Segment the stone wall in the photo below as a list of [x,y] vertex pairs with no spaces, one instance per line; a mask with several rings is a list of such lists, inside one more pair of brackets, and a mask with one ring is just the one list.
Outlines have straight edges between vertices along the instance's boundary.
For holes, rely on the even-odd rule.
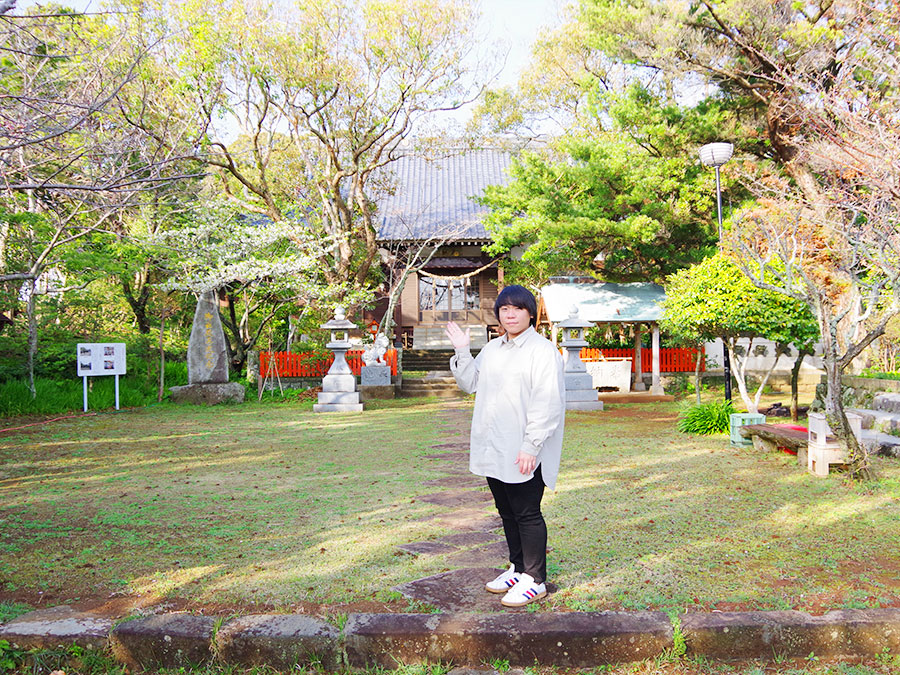
[[882,392],[900,393],[900,380],[868,378],[849,376],[844,376],[842,380],[844,405],[853,408],[870,408],[875,394]]

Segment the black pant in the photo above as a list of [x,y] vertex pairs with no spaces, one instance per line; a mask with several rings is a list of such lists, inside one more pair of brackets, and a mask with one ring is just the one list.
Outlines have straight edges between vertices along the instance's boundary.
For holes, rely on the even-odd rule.
[[501,517],[509,550],[510,560],[517,572],[528,574],[534,578],[536,583],[543,583],[546,578],[546,560],[547,528],[540,508],[544,487],[540,464],[531,479],[523,483],[511,484],[489,477],[487,481],[493,495],[496,507]]

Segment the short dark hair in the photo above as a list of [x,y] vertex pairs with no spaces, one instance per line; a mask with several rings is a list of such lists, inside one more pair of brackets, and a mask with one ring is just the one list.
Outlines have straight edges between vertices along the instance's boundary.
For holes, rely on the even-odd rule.
[[530,326],[536,326],[537,308],[537,303],[533,294],[527,289],[519,285],[512,285],[504,287],[497,298],[494,305],[494,314],[499,322],[499,311],[502,306],[514,306],[528,311],[530,315]]

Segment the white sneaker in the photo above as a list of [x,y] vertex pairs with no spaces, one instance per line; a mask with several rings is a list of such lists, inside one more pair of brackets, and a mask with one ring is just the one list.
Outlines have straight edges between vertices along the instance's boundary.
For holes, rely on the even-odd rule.
[[522,573],[519,580],[504,596],[501,600],[501,604],[508,607],[520,607],[542,598],[547,595],[546,587],[544,583],[535,583],[535,580],[530,575]]
[[502,573],[491,581],[487,582],[485,586],[486,590],[492,593],[505,593],[515,586],[521,575],[515,571],[514,565],[511,564],[508,570]]

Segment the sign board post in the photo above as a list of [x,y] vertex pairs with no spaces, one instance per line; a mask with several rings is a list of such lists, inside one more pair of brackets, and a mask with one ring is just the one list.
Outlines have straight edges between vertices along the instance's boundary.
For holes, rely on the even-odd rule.
[[126,374],[126,343],[77,343],[77,374],[83,377],[83,411],[88,411],[88,376],[98,376],[111,375],[115,376],[115,408],[119,411],[119,375]]

